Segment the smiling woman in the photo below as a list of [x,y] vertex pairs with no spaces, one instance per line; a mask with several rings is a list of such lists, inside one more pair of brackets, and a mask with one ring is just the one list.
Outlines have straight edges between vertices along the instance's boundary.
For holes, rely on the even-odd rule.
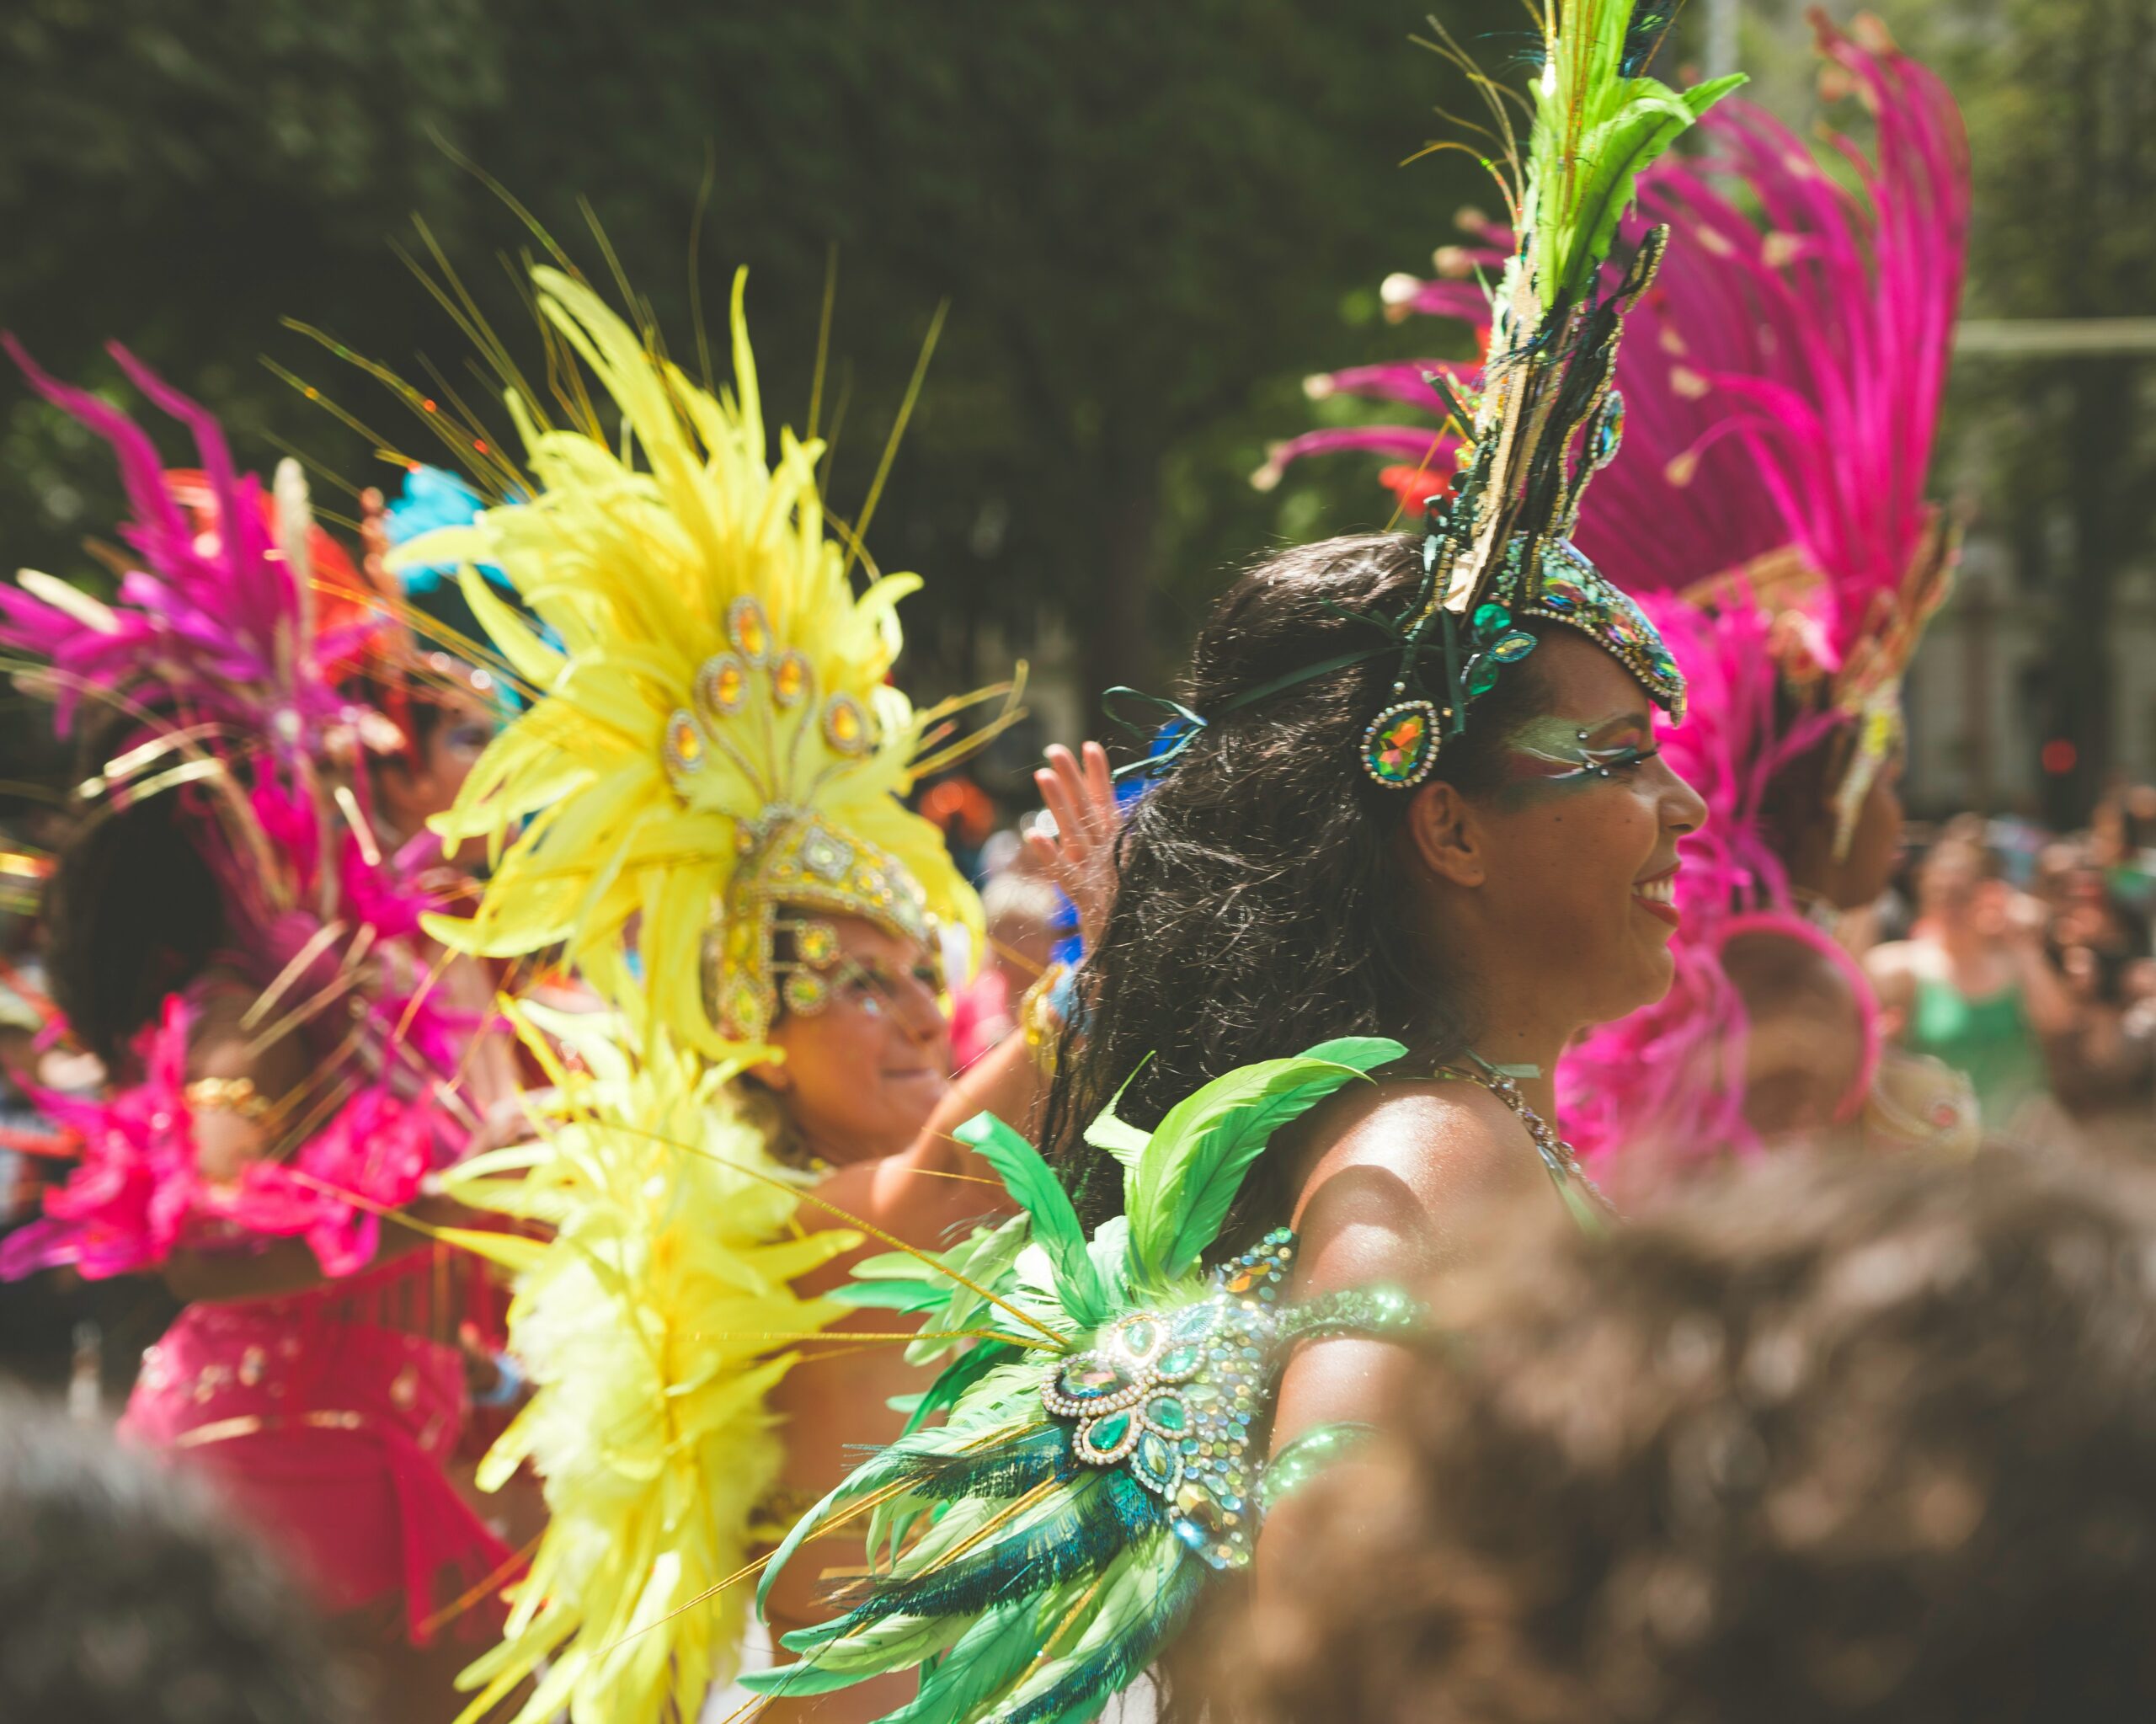
[[[887,1305],[966,1313],[992,1337],[947,1369],[926,1403],[948,1414],[863,1465],[803,1520],[779,1556],[872,1508],[872,1549],[890,1546],[830,1620],[785,1641],[803,1657],[757,1684],[803,1700],[920,1667],[920,1699],[893,1720],[1086,1721],[1171,1647],[1201,1599],[1227,1604],[1253,1565],[1260,1589],[1294,1583],[1304,1545],[1292,1492],[1380,1409],[1406,1310],[1389,1290],[1459,1262],[1488,1204],[1546,1182],[1585,1225],[1604,1211],[1548,1120],[1557,1056],[1585,1025],[1654,1001],[1669,986],[1677,846],[1705,808],[1657,752],[1655,713],[1682,718],[1684,681],[1653,625],[1569,542],[1587,484],[1618,449],[1624,408],[1610,387],[1621,315],[1651,286],[1665,236],[1650,232],[1619,270],[1602,270],[1635,174],[1729,84],[1674,92],[1641,75],[1668,18],[1662,8],[1561,0],[1541,12],[1543,65],[1508,201],[1533,219],[1497,291],[1487,366],[1467,406],[1447,401],[1470,435],[1423,532],[1332,540],[1273,557],[1231,587],[1198,636],[1189,681],[1119,840],[1114,905],[1077,981],[1084,1030],[1065,1030],[1043,1144],[1063,1178],[1014,1133],[966,1129],[1027,1214],[964,1246],[961,1294],[921,1280],[913,1262],[862,1266]],[[1479,78],[1510,138],[1508,99]]]

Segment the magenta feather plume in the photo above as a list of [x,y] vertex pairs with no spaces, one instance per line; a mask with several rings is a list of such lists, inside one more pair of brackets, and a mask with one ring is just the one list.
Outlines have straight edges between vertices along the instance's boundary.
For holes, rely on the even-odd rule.
[[40,1220],[13,1235],[0,1258],[0,1279],[65,1262],[92,1278],[151,1268],[175,1247],[256,1236],[306,1237],[330,1274],[347,1273],[372,1259],[378,1227],[372,1209],[410,1203],[428,1169],[445,1165],[467,1140],[473,1112],[454,1096],[464,1051],[483,1025],[439,998],[420,936],[420,917],[441,906],[424,873],[440,857],[431,835],[385,857],[367,829],[363,739],[375,714],[340,686],[358,644],[382,624],[344,622],[316,633],[313,592],[272,536],[259,482],[238,472],[215,418],[116,345],[111,350],[131,382],[191,433],[215,528],[198,532],[147,436],[125,413],[41,371],[11,338],[0,338],[37,391],[99,433],[115,451],[129,508],[118,535],[135,559],[110,605],[48,587],[0,586],[0,643],[35,661],[28,682],[51,693],[63,731],[88,699],[129,714],[93,794],[115,803],[153,793],[177,798],[184,828],[219,883],[229,945],[219,959],[262,992],[264,1022],[334,1027],[335,1070],[314,1075],[344,1097],[287,1161],[261,1161],[222,1186],[198,1172],[185,1080],[193,1011],[183,995],[167,998],[160,1021],[139,1040],[133,1081],[97,1099],[45,1097],[52,1116],[81,1143],[81,1159]]
[[1938,77],[1886,44],[1862,46],[1814,14],[1820,51],[1876,126],[1870,153],[1843,132],[1829,134],[1844,174],[1833,175],[1795,133],[1753,105],[1728,102],[1702,122],[1708,150],[1693,160],[1666,162],[1644,180],[1638,221],[1669,222],[1674,239],[1657,285],[1632,314],[1618,376],[1629,408],[1625,450],[1594,488],[1579,542],[1613,578],[1630,587],[1685,586],[1789,543],[1822,581],[1820,614],[1827,669],[1838,669],[1908,577],[1933,521],[1924,494],[1963,280],[1970,207],[1968,147],[1956,105]]
[[[1968,153],[1958,109],[1939,77],[1885,43],[1861,45],[1814,15],[1820,51],[1876,124],[1870,154],[1843,133],[1831,138],[1848,180],[1831,175],[1801,138],[1753,104],[1725,99],[1699,122],[1700,154],[1664,157],[1642,175],[1626,238],[1666,222],[1673,236],[1656,285],[1628,316],[1616,377],[1627,408],[1622,449],[1590,489],[1577,542],[1601,570],[1629,591],[1682,590],[1790,546],[1823,581],[1818,647],[1831,670],[1877,618],[1877,595],[1899,590],[1931,522],[1924,494],[1963,277],[1969,216]],[[1513,244],[1510,232],[1472,213],[1462,218],[1474,243],[1440,252],[1438,279],[1392,278],[1385,286],[1389,312],[1460,321],[1486,334],[1488,302],[1470,274],[1497,275]],[[1363,449],[1422,462],[1449,475],[1451,452],[1434,423],[1316,432],[1278,446],[1260,479],[1313,454]],[[1422,373],[1459,369],[1453,360],[1358,367],[1315,380],[1314,391],[1437,408]]]

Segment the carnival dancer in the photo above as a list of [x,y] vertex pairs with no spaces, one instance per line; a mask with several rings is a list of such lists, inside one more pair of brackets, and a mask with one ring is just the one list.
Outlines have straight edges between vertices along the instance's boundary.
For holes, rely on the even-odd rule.
[[[1831,147],[1853,170],[1853,186],[1835,179],[1804,141],[1753,104],[1728,103],[1701,123],[1702,152],[1649,171],[1629,232],[1663,222],[1675,236],[1668,264],[1635,312],[1617,377],[1628,408],[1625,441],[1581,518],[1577,542],[1606,574],[1643,602],[1684,670],[1694,698],[1665,744],[1673,766],[1707,798],[1713,818],[1687,848],[1675,985],[1663,1001],[1593,1035],[1566,1062],[1561,1123],[1592,1165],[1624,1159],[1626,1181],[1641,1182],[1668,1164],[1854,1128],[1873,1145],[1973,1141],[1977,1118],[1967,1086],[1937,1062],[1882,1053],[1880,1006],[1861,969],[1831,934],[1839,913],[1873,903],[1886,889],[1900,841],[1901,679],[1954,565],[1951,522],[1924,498],[1967,243],[1967,143],[1951,93],[1867,19],[1848,37],[1814,11],[1823,96],[1857,99],[1876,132],[1870,152],[1838,133]],[[1470,216],[1471,245],[1440,251],[1437,280],[1393,277],[1385,291],[1395,313],[1474,318],[1481,296],[1464,276],[1499,262],[1510,236]],[[1405,503],[1428,491],[1436,433],[1407,426],[1314,432],[1276,449],[1267,478],[1298,456],[1340,448],[1376,448],[1400,457],[1382,476]],[[1423,374],[1449,366],[1375,366],[1313,380],[1313,394],[1357,393],[1443,405]]]
[[273,497],[236,472],[215,421],[116,348],[130,379],[193,433],[203,470],[167,475],[142,431],[98,398],[55,382],[15,351],[34,385],[113,444],[132,510],[122,530],[131,558],[113,605],[35,574],[0,593],[0,638],[30,659],[16,680],[47,695],[87,760],[83,824],[56,867],[52,898],[52,988],[74,1033],[104,1061],[116,1087],[96,1103],[55,1098],[51,1111],[80,1136],[82,1161],[38,1221],[8,1239],[3,1273],[68,1263],[87,1277],[157,1272],[186,1306],[146,1358],[122,1431],[201,1475],[296,1567],[401,1717],[445,1717],[453,1652],[425,1645],[460,1594],[509,1571],[510,1555],[461,1501],[444,1470],[467,1412],[467,1384],[447,1257],[426,1250],[429,1180],[464,1150],[491,1099],[475,1075],[486,1017],[449,1004],[419,930],[439,842],[416,830],[454,780],[452,692],[417,682],[403,689],[408,729],[347,691],[404,675],[385,603],[310,517],[296,467],[280,467]]
[[1260,1586],[1294,1584],[1291,1482],[1378,1406],[1403,1304],[1376,1287],[1414,1283],[1465,1250],[1478,1204],[1545,1177],[1588,1225],[1602,1209],[1549,1120],[1557,1054],[1579,1027],[1652,1001],[1668,984],[1677,843],[1704,809],[1657,754],[1654,710],[1682,715],[1683,681],[1650,624],[1569,542],[1585,486],[1615,446],[1620,408],[1609,387],[1621,312],[1651,282],[1663,237],[1644,241],[1613,292],[1600,275],[1635,173],[1729,84],[1678,94],[1640,74],[1657,26],[1627,5],[1567,0],[1543,12],[1544,67],[1508,191],[1530,236],[1498,285],[1490,364],[1462,405],[1474,441],[1425,533],[1330,541],[1276,557],[1235,584],[1198,634],[1189,688],[1128,818],[1107,931],[1080,973],[1085,1029],[1065,1048],[1045,1129],[1049,1161],[992,1121],[966,1127],[1027,1214],[936,1263],[888,1260],[863,1273],[944,1333],[990,1332],[947,1369],[925,1406],[944,1415],[864,1465],[798,1528],[778,1565],[820,1529],[862,1517],[891,1559],[842,1595],[842,1614],[788,1642],[800,1663],[753,1680],[774,1695],[816,1694],[899,1668],[923,1672],[921,1695],[893,1720],[1088,1721],[1163,1652],[1219,1577],[1256,1566]]
[[[547,1225],[552,1238],[492,1247],[519,1272],[510,1342],[535,1396],[497,1447],[483,1483],[529,1460],[542,1475],[552,1517],[499,1647],[467,1673],[474,1719],[546,1666],[519,1718],[633,1723],[691,1717],[739,1659],[750,1553],[841,1476],[852,1447],[889,1441],[905,1422],[886,1403],[929,1380],[901,1352],[910,1325],[821,1298],[862,1248],[899,1239],[936,1247],[1004,1199],[952,1129],[988,1101],[1025,1116],[1043,1083],[1033,1051],[1017,1036],[953,1088],[936,925],[979,931],[979,905],[933,827],[899,799],[942,751],[952,706],[918,712],[886,678],[902,643],[894,608],[915,577],[853,578],[848,533],[830,531],[815,477],[822,445],[782,431],[773,458],[736,279],[731,389],[717,394],[691,381],[578,279],[542,268],[534,286],[550,334],[582,364],[609,426],[546,427],[513,392],[529,470],[515,499],[400,547],[392,563],[459,563],[463,592],[531,702],[481,761],[438,831],[488,846],[496,862],[472,915],[431,924],[455,947],[503,959],[558,948],[611,1011],[577,1022],[524,1007],[558,1093],[535,1104],[536,1141],[473,1159],[452,1183],[472,1203]],[[1059,762],[1068,803],[1063,879],[1083,904],[1093,896],[1113,807],[1104,757]],[[523,622],[478,572],[484,566],[531,611]]]

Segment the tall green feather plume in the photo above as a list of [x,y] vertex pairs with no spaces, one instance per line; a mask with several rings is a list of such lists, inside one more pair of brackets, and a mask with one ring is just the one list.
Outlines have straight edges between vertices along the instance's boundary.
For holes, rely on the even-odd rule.
[[1679,92],[1651,77],[1629,71],[1639,50],[1635,25],[1666,26],[1667,13],[1639,0],[1553,0],[1544,17],[1544,65],[1534,88],[1535,115],[1530,139],[1525,200],[1537,293],[1544,311],[1578,302],[1610,250],[1619,219],[1633,198],[1637,176],[1714,103],[1745,80],[1735,73]]

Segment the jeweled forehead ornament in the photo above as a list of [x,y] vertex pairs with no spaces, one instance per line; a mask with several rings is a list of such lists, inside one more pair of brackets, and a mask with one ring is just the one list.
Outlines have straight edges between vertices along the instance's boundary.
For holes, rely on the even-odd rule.
[[[1431,499],[1422,545],[1422,578],[1415,605],[1390,626],[1400,638],[1401,665],[1386,702],[1361,736],[1360,763],[1374,782],[1387,788],[1412,789],[1433,771],[1446,739],[1465,732],[1472,703],[1495,686],[1505,669],[1528,658],[1538,643],[1528,623],[1555,622],[1582,632],[1620,660],[1658,706],[1681,721],[1685,692],[1681,672],[1658,632],[1634,601],[1601,575],[1570,540],[1589,480],[1615,457],[1622,440],[1623,398],[1612,387],[1620,316],[1651,284],[1666,243],[1667,229],[1650,230],[1617,291],[1603,300],[1593,292],[1509,346],[1500,338],[1475,410],[1476,435],[1452,494]],[[1516,291],[1497,320],[1500,331],[1534,317],[1532,299]],[[1426,664],[1440,681],[1433,699]],[[1433,374],[1431,386],[1444,394],[1449,386]]]

